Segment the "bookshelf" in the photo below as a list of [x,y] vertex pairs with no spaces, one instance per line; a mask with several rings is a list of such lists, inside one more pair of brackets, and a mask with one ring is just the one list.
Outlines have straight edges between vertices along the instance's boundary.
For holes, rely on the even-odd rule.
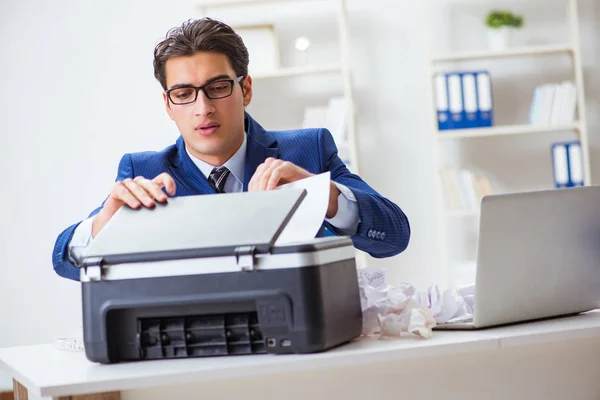
[[322,13],[325,5],[331,6],[335,8],[340,57],[340,62],[286,67],[275,69],[271,71],[258,72],[251,75],[254,80],[265,80],[287,78],[293,78],[326,74],[336,74],[342,77],[343,95],[347,104],[347,109],[345,121],[347,141],[343,142],[336,142],[339,150],[347,153],[347,159],[352,172],[358,174],[360,170],[356,133],[356,110],[354,96],[354,89],[351,66],[350,37],[346,4],[346,0],[211,0],[202,0],[196,3],[199,17],[211,16],[211,11],[233,9],[244,7],[244,11],[249,7],[259,8],[264,12],[266,7],[275,6],[296,7],[300,4],[315,4],[320,7],[315,9],[315,13]]
[[206,9],[220,7],[229,7],[251,5],[282,2],[287,0],[203,0],[198,5],[204,12]]
[[431,61],[435,63],[479,60],[503,58],[509,58],[535,56],[540,55],[559,54],[564,53],[569,54],[574,53],[574,49],[571,45],[567,44],[565,45],[547,45],[520,47],[516,47],[501,51],[470,51],[451,53],[432,57]]
[[[339,62],[283,67],[251,74],[252,78],[256,81],[264,81],[276,79],[303,79],[306,77],[336,74],[342,80],[342,95],[345,100],[346,109],[344,122],[346,134],[346,141],[335,141],[341,158],[348,163],[352,173],[360,174],[356,127],[356,113],[354,87],[351,64],[350,41],[350,31],[346,4],[346,0],[200,0],[196,5],[198,17],[212,16],[212,11],[216,10],[225,11],[242,11],[243,20],[251,24],[255,24],[249,8],[255,8],[268,19],[277,19],[278,12],[274,12],[274,7],[279,7],[294,14],[296,20],[307,19],[306,26],[310,26],[315,23],[313,17],[321,15],[329,7],[335,9],[336,32],[339,43]],[[366,253],[356,250],[358,267],[366,267],[370,258]],[[312,15],[301,12],[296,14],[299,4],[316,6]],[[226,18],[217,18],[227,22]],[[277,98],[277,93],[272,94]]]
[[342,73],[342,64],[329,64],[327,65],[316,65],[296,67],[280,68],[272,71],[256,73],[252,75],[252,79],[265,79],[289,77],[302,76],[331,73]]
[[495,136],[518,135],[524,135],[542,133],[560,132],[567,131],[576,131],[579,135],[580,127],[580,122],[576,122],[566,125],[545,125],[539,126],[530,124],[516,125],[499,126],[484,128],[460,129],[443,131],[444,132],[436,131],[436,137],[439,140],[464,139]]
[[[455,210],[448,207],[448,191],[439,173],[445,166],[445,150],[450,143],[453,150],[462,148],[477,141],[477,146],[491,146],[494,138],[504,137],[504,150],[511,148],[507,141],[511,141],[517,149],[521,140],[534,141],[550,151],[550,145],[557,137],[576,138],[581,143],[582,163],[584,185],[591,185],[589,146],[586,116],[585,95],[580,45],[578,5],[578,0],[562,0],[551,4],[541,1],[531,2],[536,7],[542,8],[560,4],[564,5],[567,40],[553,44],[531,45],[510,47],[502,51],[482,50],[468,50],[432,53],[429,59],[432,118],[434,125],[433,143],[434,183],[437,212],[438,252],[442,285],[451,288],[455,287],[453,267],[457,265],[474,264],[476,256],[472,258],[453,258],[450,243],[457,242],[456,235],[452,229],[457,228],[462,236],[459,241],[469,242],[470,247],[476,249],[477,234],[465,234],[468,230],[478,227],[479,205],[474,209]],[[476,65],[480,68],[497,65],[504,66],[507,59],[527,65],[532,59],[557,56],[567,57],[570,66],[569,75],[576,88],[576,119],[571,123],[554,125],[522,123],[479,128],[448,130],[438,131],[434,78],[437,73],[448,71],[470,70],[470,65]],[[484,3],[491,9],[513,8],[516,3],[505,0]],[[474,4],[470,2],[453,2],[449,0],[434,0],[439,5],[449,5],[459,8]],[[509,74],[519,74],[521,70],[513,68]],[[506,157],[508,155],[499,153],[493,157]],[[553,165],[547,165],[550,173]],[[498,84],[507,84],[506,79]],[[494,112],[499,105],[494,103]],[[545,70],[541,70],[538,74],[543,75]],[[493,92],[499,89],[493,85]],[[493,177],[496,171],[489,171]],[[484,15],[480,17],[483,24]]]

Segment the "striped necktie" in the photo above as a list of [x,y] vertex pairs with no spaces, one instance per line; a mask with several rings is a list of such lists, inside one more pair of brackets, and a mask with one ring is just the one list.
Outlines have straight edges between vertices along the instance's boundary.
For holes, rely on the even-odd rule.
[[224,189],[227,178],[231,172],[225,167],[220,167],[213,169],[209,176],[209,181],[215,189],[217,193],[224,193]]

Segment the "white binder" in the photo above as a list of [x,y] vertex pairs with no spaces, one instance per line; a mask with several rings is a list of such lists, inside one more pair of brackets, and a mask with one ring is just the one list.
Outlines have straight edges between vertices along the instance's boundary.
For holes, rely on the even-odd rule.
[[552,149],[553,155],[553,159],[554,181],[557,188],[567,187],[569,184],[569,173],[568,169],[567,148],[565,144],[559,143],[561,144],[555,144]]
[[570,173],[571,186],[583,186],[584,182],[583,172],[582,153],[581,147],[580,143],[571,143],[568,148],[569,169]]
[[460,124],[463,119],[463,104],[461,83],[461,79],[460,75],[456,74],[452,74],[447,77],[448,82],[449,98],[449,110],[450,108],[452,122],[456,124]]

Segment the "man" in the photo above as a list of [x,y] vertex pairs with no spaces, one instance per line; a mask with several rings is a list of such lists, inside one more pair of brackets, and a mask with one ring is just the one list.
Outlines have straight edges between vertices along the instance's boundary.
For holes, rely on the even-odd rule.
[[79,270],[74,266],[82,252],[121,206],[136,207],[152,207],[158,202],[167,202],[167,197],[230,192],[271,190],[280,185],[328,171],[331,175],[330,195],[326,218],[318,236],[325,236],[325,227],[332,233],[351,237],[355,246],[375,257],[388,257],[400,253],[407,247],[410,235],[409,221],[399,207],[376,192],[357,176],[350,173],[339,157],[331,134],[325,129],[308,129],[284,132],[266,131],[244,111],[253,97],[252,79],[248,74],[249,54],[240,37],[226,24],[207,18],[188,22],[170,30],[164,40],[156,46],[154,54],[155,76],[164,89],[163,96],[167,113],[175,122],[181,134],[176,143],[159,152],[147,152],[124,155],[120,161],[115,185],[103,205],[91,213],[89,218],[68,228],[58,236],[53,253],[54,270],[60,275],[75,280],[79,279]]

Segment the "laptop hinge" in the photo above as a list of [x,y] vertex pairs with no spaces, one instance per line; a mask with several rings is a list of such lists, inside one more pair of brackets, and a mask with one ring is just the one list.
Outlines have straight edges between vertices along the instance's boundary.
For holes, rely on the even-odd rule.
[[234,253],[235,251],[236,260],[238,267],[243,271],[253,271],[255,268],[255,258],[256,246],[241,246],[235,248]]

